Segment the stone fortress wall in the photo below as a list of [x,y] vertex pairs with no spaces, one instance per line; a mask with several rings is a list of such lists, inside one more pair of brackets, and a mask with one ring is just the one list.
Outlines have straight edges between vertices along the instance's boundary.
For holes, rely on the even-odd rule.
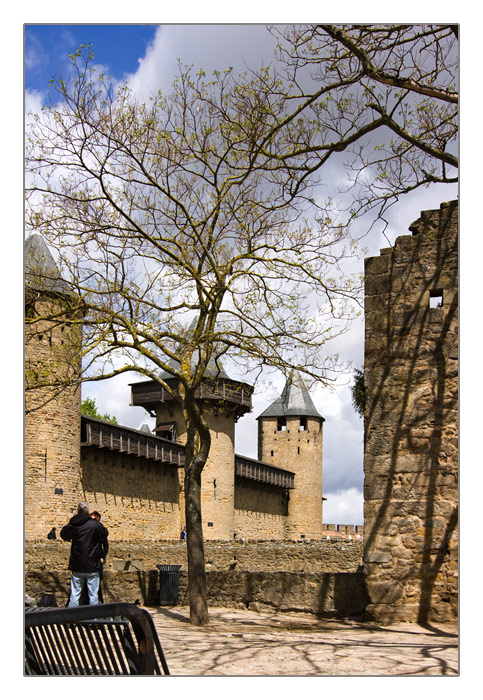
[[[205,543],[206,570],[221,571],[235,570],[240,571],[281,571],[314,573],[339,571],[356,572],[362,565],[362,542],[328,541],[273,541],[248,540],[244,542],[229,542],[212,540]],[[151,542],[143,540],[135,540],[111,541],[105,569],[116,572],[155,569],[157,564],[170,564],[181,565],[183,570],[187,570],[186,541],[168,540],[160,542]],[[65,571],[69,560],[70,544],[61,540],[49,541],[44,540],[27,543],[25,552],[26,568],[33,571]]]
[[[144,537],[148,541],[179,538],[184,516],[180,504],[180,485],[181,471],[137,456],[112,451],[83,448],[80,468],[82,497],[89,505],[90,509],[99,511],[106,526],[110,532],[110,539],[121,540]],[[75,501],[68,503],[72,511],[77,507]],[[62,523],[51,523],[57,526]],[[69,520],[65,517],[64,524]]]
[[458,205],[451,201],[435,211],[424,211],[410,229],[412,234],[397,238],[394,247],[382,250],[380,256],[367,259],[365,270],[365,385],[366,389],[364,469],[365,473],[364,500],[365,578],[369,599],[367,614],[380,621],[418,621],[455,619],[457,615],[458,583]]
[[[323,589],[333,591],[329,608],[340,611],[361,610],[363,596],[367,616],[383,624],[399,621],[449,621],[457,618],[458,580],[458,351],[458,206],[453,202],[424,213],[410,228],[412,235],[399,237],[393,247],[366,261],[365,314],[365,375],[366,395],[364,471],[364,531],[318,523],[319,531],[311,533],[319,513],[308,506],[305,520],[302,497],[298,527],[288,529],[290,502],[298,503],[293,491],[234,476],[233,486],[218,481],[217,460],[212,462],[203,491],[203,505],[214,527],[204,526],[208,568],[219,583],[242,574],[246,577],[232,582],[245,603],[247,589],[269,589],[268,579],[261,569],[298,577],[296,590],[314,590],[319,606]],[[55,572],[66,571],[67,545],[44,542],[49,527],[67,522],[77,501],[84,498],[101,512],[111,532],[111,562],[135,560],[148,568],[159,558],[159,563],[180,563],[184,545],[177,540],[183,520],[182,470],[106,449],[88,448],[80,448],[79,392],[73,392],[25,421],[26,571],[41,587],[57,580]],[[301,484],[297,461],[304,470],[303,431],[289,432],[267,416],[261,421],[260,440],[267,426],[271,426],[273,435],[267,433],[258,458],[275,464],[280,446],[299,448],[290,463],[277,463],[292,472],[295,486]],[[226,428],[224,439],[217,444],[215,425],[214,456],[220,445],[224,463],[232,452],[231,427]],[[281,592],[293,583],[277,579],[271,604],[287,605]],[[37,346],[26,350],[39,358],[53,346],[40,332]],[[322,473],[322,423],[313,474]],[[112,573],[113,577],[134,576],[131,583],[133,592],[141,579],[129,570]],[[219,514],[230,502],[229,515],[215,526]],[[354,577],[350,579],[331,579],[309,580],[310,576]],[[355,608],[345,605],[355,590],[358,603]],[[364,579],[359,568],[362,545],[364,549]],[[112,594],[121,590],[112,579]],[[225,590],[212,600],[224,601]],[[57,567],[49,577],[44,567]],[[216,510],[219,495],[224,508]],[[309,484],[305,495],[312,497]],[[347,545],[335,539],[345,537]],[[316,491],[321,505],[322,492]]]
[[[94,442],[83,435],[85,423],[80,414],[80,389],[68,389],[43,409],[28,414],[25,423],[25,533],[27,541],[44,538],[53,525],[59,528],[70,519],[80,500],[86,500],[92,508],[100,511],[113,539],[145,539],[149,541],[177,538],[185,522],[183,464],[136,453],[119,442],[104,442],[109,426],[99,423],[98,430],[105,435]],[[322,417],[317,413],[299,376],[293,379],[297,386],[293,397],[286,385],[287,403],[276,402],[279,415],[283,417],[288,404],[302,413],[287,417],[287,425],[277,425],[277,418],[263,418],[259,422],[261,466],[246,458],[248,465],[242,475],[235,472],[234,434],[236,418],[250,409],[252,388],[247,385],[239,398],[230,379],[223,373],[216,381],[222,394],[207,395],[209,381],[201,389],[212,440],[210,454],[202,475],[201,489],[203,533],[206,540],[231,540],[237,538],[282,539],[322,537]],[[32,318],[54,299],[56,303],[69,302],[68,292],[43,239],[37,235],[29,238],[26,243],[27,283],[29,291],[36,300]],[[80,355],[81,336],[78,324],[74,335],[68,324],[54,325],[49,334],[39,319],[36,330],[27,344],[27,363],[44,369],[55,363],[57,372],[68,374],[68,363],[63,364],[62,348],[70,352],[69,363]],[[161,391],[157,382],[141,382],[131,390],[133,405],[143,405],[156,416],[156,425],[175,424],[177,450],[186,443],[186,429],[180,408]],[[30,397],[39,398],[39,392],[33,391]],[[149,407],[144,403],[152,392]]]

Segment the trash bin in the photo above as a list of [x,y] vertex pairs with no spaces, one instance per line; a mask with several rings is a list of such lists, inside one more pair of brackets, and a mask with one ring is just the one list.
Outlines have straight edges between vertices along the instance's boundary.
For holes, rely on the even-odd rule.
[[160,573],[160,592],[159,605],[177,605],[179,592],[179,571],[182,567],[182,565],[156,565]]

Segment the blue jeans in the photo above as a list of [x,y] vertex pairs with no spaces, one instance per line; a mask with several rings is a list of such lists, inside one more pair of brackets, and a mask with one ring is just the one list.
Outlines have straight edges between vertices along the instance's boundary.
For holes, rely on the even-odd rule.
[[79,605],[79,600],[84,583],[85,581],[87,584],[89,603],[92,605],[98,604],[98,595],[100,580],[99,572],[83,573],[85,572],[72,572],[71,581],[71,588],[69,602],[69,607],[75,607]]

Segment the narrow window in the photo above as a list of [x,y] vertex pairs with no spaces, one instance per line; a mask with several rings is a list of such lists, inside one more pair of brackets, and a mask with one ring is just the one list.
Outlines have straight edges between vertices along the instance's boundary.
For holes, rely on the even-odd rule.
[[286,418],[284,417],[279,417],[277,420],[277,430],[280,431],[286,431],[287,428],[286,423]]
[[300,446],[298,446],[297,451],[298,449],[298,454],[300,454]]
[[301,416],[300,421],[299,431],[305,431],[307,428],[307,421],[306,417],[302,417]]
[[439,308],[443,306],[443,291],[441,290],[433,290],[431,291],[430,292],[430,298],[429,302],[430,308]]
[[273,458],[274,454],[274,452],[272,449],[271,451],[271,455]]

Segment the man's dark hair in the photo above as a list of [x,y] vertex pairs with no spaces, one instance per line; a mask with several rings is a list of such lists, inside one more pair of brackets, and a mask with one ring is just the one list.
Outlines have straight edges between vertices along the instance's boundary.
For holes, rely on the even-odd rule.
[[97,511],[93,511],[91,514],[91,517],[93,517],[99,520],[99,522],[101,518],[101,514]]

